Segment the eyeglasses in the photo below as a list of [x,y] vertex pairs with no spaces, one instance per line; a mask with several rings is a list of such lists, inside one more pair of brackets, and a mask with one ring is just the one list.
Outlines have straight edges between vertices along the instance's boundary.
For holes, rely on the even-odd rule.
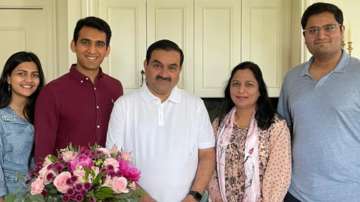
[[329,34],[334,32],[337,28],[337,27],[341,25],[338,24],[327,24],[320,27],[318,26],[316,27],[311,27],[307,29],[304,29],[303,32],[305,34],[312,35],[316,35],[321,31],[319,30],[323,29],[325,33]]

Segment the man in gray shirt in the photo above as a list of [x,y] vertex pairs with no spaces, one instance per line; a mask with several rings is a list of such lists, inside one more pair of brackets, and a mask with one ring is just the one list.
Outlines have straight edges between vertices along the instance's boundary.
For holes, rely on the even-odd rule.
[[333,4],[323,3],[315,3],[306,9],[301,20],[305,43],[312,56],[310,60],[292,69],[286,76],[281,93],[278,106],[278,112],[287,120],[293,136],[293,169],[291,186],[285,202],[301,201],[306,202],[354,202],[360,200],[360,61],[348,55],[342,48],[342,41],[344,36],[343,15],[341,10]]

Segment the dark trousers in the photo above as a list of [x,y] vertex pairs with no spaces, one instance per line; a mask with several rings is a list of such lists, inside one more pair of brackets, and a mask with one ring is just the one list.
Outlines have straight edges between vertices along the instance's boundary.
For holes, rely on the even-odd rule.
[[288,191],[284,199],[284,202],[301,202],[301,201],[297,199],[292,195],[291,195]]

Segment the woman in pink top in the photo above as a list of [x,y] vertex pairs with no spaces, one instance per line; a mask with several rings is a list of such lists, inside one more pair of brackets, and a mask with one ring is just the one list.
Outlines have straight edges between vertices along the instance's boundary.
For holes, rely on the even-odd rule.
[[223,109],[220,114],[213,123],[214,128],[217,140],[216,150],[217,169],[210,183],[209,188],[210,200],[217,202],[221,201],[228,202],[278,202],[282,201],[289,187],[291,175],[291,163],[290,134],[286,122],[275,113],[272,108],[269,99],[266,86],[260,68],[255,64],[251,62],[243,62],[235,67],[225,89],[225,97]]

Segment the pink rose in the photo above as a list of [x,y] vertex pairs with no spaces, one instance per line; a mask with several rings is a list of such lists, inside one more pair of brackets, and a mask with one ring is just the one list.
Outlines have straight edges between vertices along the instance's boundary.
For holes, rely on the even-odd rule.
[[44,188],[44,184],[43,179],[39,177],[40,178],[36,178],[36,180],[31,183],[31,194],[34,195],[41,194]]
[[128,179],[135,182],[139,180],[140,176],[140,172],[136,167],[132,166],[129,162],[124,160],[120,160],[119,167],[120,165],[120,171],[123,176]]
[[119,168],[119,163],[116,159],[112,158],[107,158],[104,162],[104,166],[108,166],[111,165],[114,169],[115,172],[117,172]]
[[61,153],[61,155],[64,161],[67,162],[71,161],[71,160],[75,159],[75,158],[77,154],[76,152],[70,151],[65,151]]
[[71,178],[71,173],[67,171],[61,173],[55,178],[54,182],[54,186],[58,189],[57,190],[62,193],[66,193],[67,191],[70,187],[66,182],[67,182],[67,180]]
[[92,159],[88,156],[84,154],[80,154],[78,155],[71,161],[70,162],[70,166],[71,170],[75,170],[78,166],[81,166],[85,168],[91,168],[93,164]]
[[127,188],[127,179],[123,177],[113,177],[112,180],[112,185],[111,183],[112,187],[111,185],[112,190],[116,193],[127,193],[130,191]]
[[39,177],[44,178],[46,177],[46,173],[48,172],[47,166],[43,167],[42,167],[39,172]]

